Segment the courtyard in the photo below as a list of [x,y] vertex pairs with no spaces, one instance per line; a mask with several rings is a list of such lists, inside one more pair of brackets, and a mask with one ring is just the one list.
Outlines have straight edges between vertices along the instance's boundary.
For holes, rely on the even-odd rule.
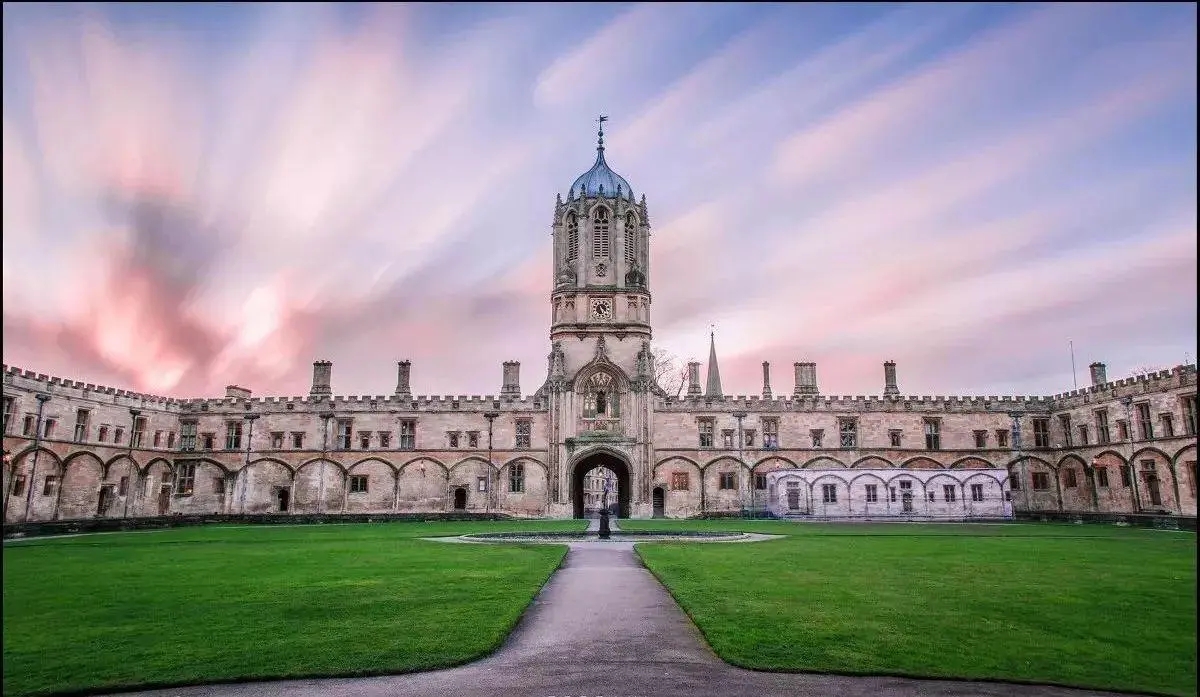
[[[642,596],[653,591],[678,602],[719,658],[735,666],[763,671],[1008,681],[1175,695],[1195,694],[1195,534],[1089,525],[802,524],[768,521],[621,521],[623,530],[736,530],[784,536],[753,544],[649,543],[610,545],[608,558],[602,543],[541,545],[440,544],[422,539],[478,532],[558,532],[583,530],[584,520],[291,526],[207,527],[10,541],[4,547],[4,692],[15,695],[130,689],[289,678],[381,675],[434,670],[491,657],[463,668],[411,676],[413,682],[387,683],[415,695],[429,681],[452,680],[491,660],[497,677],[529,673],[501,660],[515,642],[537,666],[558,661],[604,661],[622,645],[631,653],[620,672],[635,673],[644,641],[660,646],[696,633],[678,610]],[[510,636],[523,614],[576,613],[562,634],[535,623]],[[576,644],[605,626],[611,633],[607,652],[581,654]],[[734,672],[746,681],[829,680],[834,678]],[[575,579],[577,596],[547,585],[541,602],[526,610],[548,579]],[[663,585],[634,591],[641,570],[638,558]],[[229,694],[252,694],[254,685],[228,685]],[[690,650],[702,664],[706,650],[698,638]],[[656,612],[667,612],[664,626],[654,626]]]

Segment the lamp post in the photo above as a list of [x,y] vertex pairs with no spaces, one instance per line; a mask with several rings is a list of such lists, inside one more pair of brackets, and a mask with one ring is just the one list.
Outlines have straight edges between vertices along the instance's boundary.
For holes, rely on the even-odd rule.
[[122,517],[128,517],[128,513],[130,500],[136,493],[139,476],[135,467],[129,466],[133,464],[132,454],[134,446],[134,440],[138,437],[137,424],[141,411],[135,408],[130,408],[129,412],[131,416],[131,436],[129,442],[127,453],[129,464],[127,468],[132,476],[127,479],[128,485],[133,487],[125,492],[125,502]]
[[1018,476],[1021,483],[1021,488],[1024,492],[1025,506],[1028,513],[1031,509],[1031,502],[1029,490],[1030,483],[1027,480],[1025,463],[1021,459],[1022,446],[1021,439],[1021,426],[1020,419],[1023,413],[1018,411],[1013,411],[1008,414],[1011,420],[1011,442],[1017,458],[1018,464]]
[[485,504],[485,513],[490,513],[491,493],[491,478],[493,463],[493,425],[494,419],[498,417],[500,413],[494,412],[485,412],[484,416],[488,423],[488,449],[486,479]]
[[[239,496],[239,512],[244,512],[244,503],[247,487],[248,489],[248,469],[251,459],[253,426],[255,421],[259,418],[259,414],[245,414],[243,417],[247,424],[247,441],[244,465],[241,471],[243,476],[235,475],[234,482],[235,488],[239,479],[241,480],[241,488]],[[232,497],[230,503],[230,508],[232,508]]]
[[[323,513],[324,477],[326,460],[328,459],[329,422],[334,416],[334,412],[325,412],[319,415],[323,422],[323,434],[322,457],[319,472],[320,480],[318,488],[317,514]],[[293,511],[295,508],[293,501]]]
[[[744,442],[743,419],[747,416],[747,412],[734,412],[733,415],[738,424],[737,435],[737,446],[738,460],[740,465],[744,466],[744,459],[743,454]],[[749,485],[750,493],[750,515],[754,518],[755,502],[755,474],[751,468]]]
[[[44,393],[35,395],[38,402],[38,410],[35,428],[34,440],[33,461],[31,469],[30,482],[27,488],[26,504],[24,514],[24,520],[28,521],[32,497],[32,492],[35,485],[44,410],[45,403],[50,400],[50,395]],[[61,491],[62,482],[59,482],[58,487]]]
[[1093,511],[1098,513],[1098,492],[1096,478],[1096,469],[1100,462],[1099,455],[1093,457],[1090,463],[1085,465],[1085,469],[1091,489],[1091,495],[1093,506]]
[[1129,457],[1127,466],[1130,480],[1133,508],[1133,513],[1139,513],[1141,509],[1136,469],[1134,461],[1134,446],[1135,431],[1132,419],[1132,408],[1133,400],[1132,396],[1121,397],[1120,403],[1125,407],[1127,434],[1129,442]]

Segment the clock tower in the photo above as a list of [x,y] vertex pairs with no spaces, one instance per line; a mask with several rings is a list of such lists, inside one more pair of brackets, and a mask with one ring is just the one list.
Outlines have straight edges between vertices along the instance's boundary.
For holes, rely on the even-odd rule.
[[633,187],[606,163],[602,115],[594,163],[555,202],[552,230],[553,252],[549,370],[546,383],[538,393],[546,399],[550,414],[548,469],[552,509],[563,515],[579,515],[582,475],[601,465],[617,473],[621,515],[642,515],[649,505],[651,396],[661,392],[653,378],[653,360],[650,352],[649,221],[644,194],[637,200]]

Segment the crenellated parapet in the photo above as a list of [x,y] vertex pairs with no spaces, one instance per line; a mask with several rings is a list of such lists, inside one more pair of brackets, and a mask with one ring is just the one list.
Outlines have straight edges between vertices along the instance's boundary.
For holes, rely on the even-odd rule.
[[1195,386],[1197,378],[1197,364],[1180,364],[1171,369],[1138,375],[1113,381],[1107,381],[1087,387],[1053,395],[1050,399],[1055,410],[1075,408],[1084,405],[1117,400],[1126,397],[1163,392],[1183,387]]
[[311,395],[287,397],[276,396],[241,398],[234,397],[180,400],[179,409],[181,413],[242,411],[268,413],[277,412],[318,413],[333,411],[339,413],[369,413],[376,412],[407,413],[482,412],[486,411],[513,412],[529,412],[545,410],[545,402],[538,396],[453,395],[413,396],[381,395]]
[[26,370],[14,366],[2,365],[2,369],[4,387],[33,392],[41,392],[84,400],[109,403],[116,405],[165,411],[176,411],[184,400],[67,379]]
[[657,403],[655,409],[664,412],[712,412],[750,410],[761,412],[1005,412],[1013,410],[1032,412],[1049,412],[1052,405],[1050,398],[1034,396],[881,396],[877,395],[835,396],[781,396],[763,399],[756,395],[743,395],[712,398],[693,395],[677,399],[668,398]]

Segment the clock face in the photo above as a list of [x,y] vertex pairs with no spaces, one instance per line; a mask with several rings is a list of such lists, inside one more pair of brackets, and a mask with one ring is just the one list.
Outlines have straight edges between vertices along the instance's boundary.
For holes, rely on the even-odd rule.
[[612,317],[612,303],[610,299],[606,298],[593,298],[591,301],[591,315],[592,319],[601,320],[610,320]]

